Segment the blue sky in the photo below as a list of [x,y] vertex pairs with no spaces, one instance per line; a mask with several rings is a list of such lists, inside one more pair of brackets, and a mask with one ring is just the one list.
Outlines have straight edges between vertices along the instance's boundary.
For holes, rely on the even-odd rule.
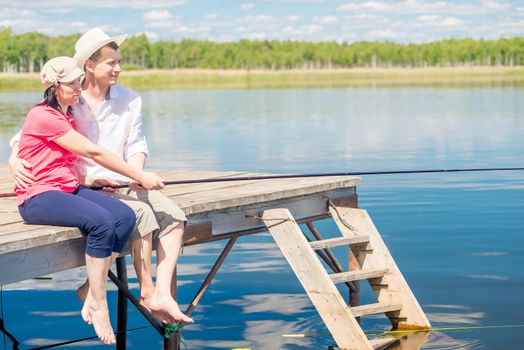
[[365,40],[421,43],[439,39],[468,37],[489,39],[524,35],[524,0],[457,0],[437,1],[415,0],[388,1],[384,0],[369,1],[345,0],[175,0],[100,0],[78,1],[69,0],[55,1],[30,0],[24,1],[1,0],[0,27],[9,27],[16,33],[36,31],[50,35],[56,35],[83,32],[92,27],[100,26],[110,34],[126,33],[131,35],[145,33],[151,41],[162,39],[179,40],[183,38],[206,39],[217,41],[236,41],[242,39],[288,39],[314,41],[325,41],[330,40],[352,42]]

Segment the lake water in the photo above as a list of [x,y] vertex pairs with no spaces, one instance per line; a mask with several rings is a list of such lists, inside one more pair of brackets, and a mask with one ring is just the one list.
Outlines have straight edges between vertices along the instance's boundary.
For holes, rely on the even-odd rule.
[[[458,168],[524,167],[524,88],[515,86],[487,86],[468,88],[439,87],[236,90],[183,90],[142,92],[146,131],[151,153],[148,165],[153,168],[234,171],[303,173]],[[524,324],[524,172],[495,172],[365,176],[358,189],[360,206],[368,210],[405,277],[434,327],[461,327]],[[237,347],[256,349],[325,349],[334,343],[330,337],[322,336],[295,339],[281,337],[285,333],[326,333],[326,329],[268,233],[241,238],[194,313],[196,323],[184,329],[188,349],[231,349]],[[91,327],[84,324],[79,315],[81,305],[72,292],[85,276],[83,269],[52,275],[50,280],[32,280],[3,287],[1,312],[6,327],[26,348],[93,335]],[[524,334],[522,327],[431,332],[414,337],[405,349],[515,349],[523,346]],[[180,262],[179,298],[182,304],[189,302],[224,244],[220,242],[185,249]],[[8,138],[21,124],[25,110],[39,99],[40,93],[1,93],[0,98],[0,159],[5,164],[9,153]],[[161,349],[161,340],[150,327],[128,333],[129,349]],[[364,330],[385,330],[389,323],[381,317],[363,320]],[[147,323],[130,307],[128,328],[143,327]],[[76,343],[72,348],[105,347],[96,341]],[[334,230],[334,223],[324,222],[318,225],[322,232]],[[110,301],[115,311],[116,291],[110,291]],[[11,342],[4,336],[3,349],[11,349]]]

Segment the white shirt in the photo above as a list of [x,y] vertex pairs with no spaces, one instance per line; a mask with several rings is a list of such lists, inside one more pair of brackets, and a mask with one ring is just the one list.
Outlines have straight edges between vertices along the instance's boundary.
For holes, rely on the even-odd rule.
[[[97,116],[94,116],[86,102],[81,97],[79,102],[72,107],[76,130],[94,143],[112,152],[122,159],[127,161],[133,154],[142,153],[148,156],[148,148],[143,131],[142,110],[142,104],[141,97],[134,91],[118,85],[111,86],[105,100],[101,105]],[[98,176],[108,176],[123,181],[130,181],[127,177],[106,169],[90,159],[80,157],[76,165],[79,175]],[[11,139],[11,145],[19,140],[19,133]]]

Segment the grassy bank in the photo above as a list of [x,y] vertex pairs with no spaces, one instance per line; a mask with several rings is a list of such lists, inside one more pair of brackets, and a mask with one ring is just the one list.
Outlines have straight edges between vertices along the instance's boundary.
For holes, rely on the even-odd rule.
[[[366,68],[323,70],[300,70],[282,71],[254,70],[250,71],[238,70],[205,70],[199,69],[155,70],[123,72],[120,79],[121,83],[132,88],[140,90],[161,89],[224,88],[270,88],[303,87],[386,86],[491,86],[514,85],[524,86],[524,67],[462,67],[458,68],[376,69]],[[0,91],[41,91],[38,74],[0,74]]]

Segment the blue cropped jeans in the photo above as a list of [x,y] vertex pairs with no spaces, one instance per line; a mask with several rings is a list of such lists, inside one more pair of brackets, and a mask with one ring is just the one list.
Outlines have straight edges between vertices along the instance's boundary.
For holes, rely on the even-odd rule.
[[108,257],[114,252],[121,252],[134,228],[136,218],[132,209],[120,201],[82,186],[79,186],[74,192],[70,193],[59,191],[50,191],[42,193],[28,199],[19,206],[19,212],[26,223],[30,224],[53,225],[59,226],[78,227],[86,236],[86,246],[85,253],[91,257],[102,258]]

